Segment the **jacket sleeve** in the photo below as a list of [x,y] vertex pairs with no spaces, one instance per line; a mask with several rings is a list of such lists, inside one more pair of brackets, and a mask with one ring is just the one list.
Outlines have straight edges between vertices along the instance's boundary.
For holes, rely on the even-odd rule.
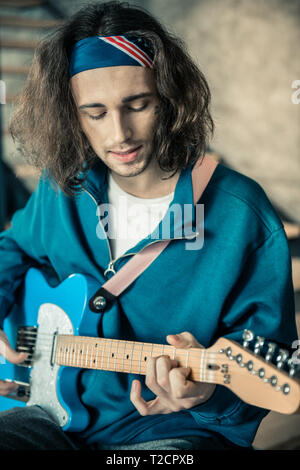
[[0,234],[0,326],[2,329],[4,318],[9,312],[14,302],[14,294],[24,278],[26,272],[30,267],[42,265],[46,262],[47,258],[41,240],[41,229],[43,222],[43,194],[46,189],[44,181],[41,179],[35,191],[30,197],[24,209],[17,211],[14,215],[11,222],[11,227]]
[[[271,233],[269,237],[247,257],[244,267],[236,284],[232,289],[224,305],[218,337],[225,337],[241,343],[244,329],[252,330],[256,336],[262,336],[268,341],[272,342],[291,351],[292,343],[297,337],[295,317],[295,310],[290,253],[284,229],[280,228]],[[240,446],[250,446],[249,436],[254,439],[259,424],[269,411],[264,409],[249,405],[243,402],[227,388],[221,385],[217,385],[214,393],[208,401],[191,409],[190,412],[199,425],[208,427],[230,438]]]

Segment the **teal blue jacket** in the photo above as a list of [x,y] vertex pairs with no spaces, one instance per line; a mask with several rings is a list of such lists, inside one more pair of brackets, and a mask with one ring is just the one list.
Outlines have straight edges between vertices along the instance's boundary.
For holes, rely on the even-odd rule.
[[[220,336],[241,342],[243,330],[247,328],[270,341],[289,347],[297,337],[290,254],[283,225],[262,188],[254,181],[220,163],[199,202],[204,205],[204,245],[198,249],[188,249],[188,243],[192,244],[197,221],[194,210],[191,217],[190,226],[180,238],[171,227],[170,244],[152,264],[126,289],[112,306],[99,317],[99,335],[110,338],[165,344],[167,335],[190,331],[205,348],[212,346]],[[0,233],[0,303],[2,319],[14,302],[14,293],[30,266],[51,268],[60,282],[73,273],[86,273],[99,281],[99,287],[105,282],[104,271],[111,261],[108,238],[99,236],[105,228],[99,220],[97,206],[107,202],[107,169],[100,160],[89,172],[82,192],[74,198],[67,197],[61,190],[55,191],[47,178],[42,178],[25,208],[15,213],[10,230]],[[99,442],[111,444],[134,443],[173,437],[222,435],[239,446],[250,446],[266,410],[246,404],[224,386],[218,384],[212,397],[206,402],[187,410],[162,415],[140,416],[129,399],[132,378],[139,378],[143,385],[142,393],[145,400],[154,399],[154,394],[144,385],[144,377],[112,372],[90,370],[82,372],[80,387],[81,398],[91,412],[91,426],[80,436],[89,443]],[[169,210],[176,204],[184,208],[184,204],[193,204],[191,167],[181,172]],[[142,240],[114,262],[114,267],[117,272],[131,257],[161,236],[159,226],[153,235]]]

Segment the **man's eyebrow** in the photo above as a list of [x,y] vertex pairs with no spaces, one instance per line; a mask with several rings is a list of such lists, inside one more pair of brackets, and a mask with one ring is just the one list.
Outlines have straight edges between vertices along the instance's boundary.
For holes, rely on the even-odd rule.
[[[122,99],[122,103],[126,103],[131,102],[135,100],[143,98],[152,96],[154,94],[151,92],[144,92],[142,93],[137,94],[133,95],[130,95]],[[96,102],[94,103],[84,104],[79,106],[79,109],[91,108],[100,107],[105,107],[105,105],[101,103]]]

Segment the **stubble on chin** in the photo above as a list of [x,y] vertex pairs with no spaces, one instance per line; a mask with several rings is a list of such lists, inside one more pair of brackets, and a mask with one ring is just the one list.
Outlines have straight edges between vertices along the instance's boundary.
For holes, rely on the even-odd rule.
[[111,171],[120,176],[132,177],[137,176],[143,173],[149,166],[152,163],[153,157],[152,149],[151,152],[145,157],[139,161],[135,161],[131,163],[119,164],[115,162],[109,161],[110,159],[106,162],[105,160],[104,162]]

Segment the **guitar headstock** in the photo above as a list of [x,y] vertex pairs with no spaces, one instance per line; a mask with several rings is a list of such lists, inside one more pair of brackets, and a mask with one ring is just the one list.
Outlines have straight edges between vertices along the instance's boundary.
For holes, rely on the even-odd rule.
[[235,341],[221,338],[207,351],[214,354],[214,362],[218,367],[218,383],[224,385],[229,388],[244,401],[252,405],[286,414],[296,413],[300,406],[300,381],[298,377],[300,359],[294,352],[290,358],[289,351],[282,349],[272,342],[266,342],[264,338],[259,336],[255,337],[254,332],[244,329],[242,345]]

